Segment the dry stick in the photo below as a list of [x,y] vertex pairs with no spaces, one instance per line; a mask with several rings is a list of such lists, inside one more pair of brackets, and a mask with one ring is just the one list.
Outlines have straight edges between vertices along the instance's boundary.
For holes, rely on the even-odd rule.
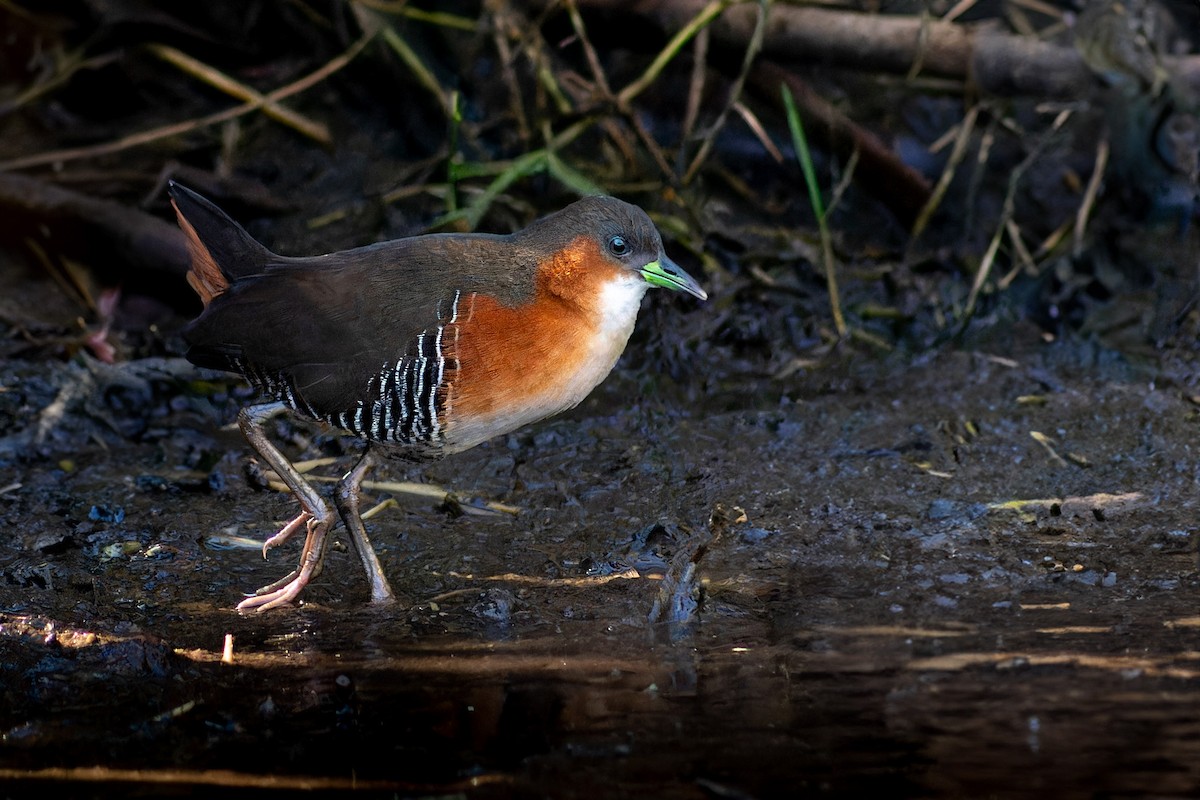
[[1030,252],[1024,242],[1019,227],[1014,220],[1009,219],[1005,226],[1010,243],[1017,256],[1015,263],[1008,273],[997,282],[997,288],[1002,291],[1008,288],[1022,270],[1032,275],[1037,273],[1037,267]]
[[394,0],[390,3],[386,0],[354,0],[355,5],[361,5],[376,11],[403,16],[415,20],[439,26],[470,32],[476,32],[476,23],[473,19],[446,12],[427,11],[413,7],[409,4],[408,0]]
[[[753,111],[739,101],[732,106],[763,146],[770,156],[778,163],[783,163],[784,156],[770,137],[765,128]],[[857,150],[854,150],[854,158],[857,159]]]
[[420,85],[428,91],[436,99],[447,118],[451,118],[455,112],[449,96],[433,73],[424,63],[403,37],[389,24],[385,24],[382,29],[382,36],[385,41],[410,70]]
[[74,148],[33,155],[0,163],[0,172],[20,169],[111,154],[162,139],[180,135],[231,120],[262,108],[266,104],[278,101],[307,89],[346,66],[376,35],[376,31],[370,31],[353,44],[348,50],[309,75],[270,93],[257,100],[201,118],[178,123],[127,136],[115,141],[88,147]]
[[919,25],[916,32],[916,49],[906,76],[906,80],[911,82],[921,74],[926,56],[930,49],[930,26],[933,20],[926,4],[922,4],[922,12],[918,15]]
[[553,102],[556,110],[559,114],[566,115],[573,113],[575,109],[560,85],[551,66],[551,59],[548,53],[548,46],[537,27],[532,27],[531,35],[525,38],[526,56],[534,66],[538,84],[546,94]]
[[[589,106],[595,106],[598,94],[603,101],[615,107],[616,102],[598,55],[588,36],[582,18],[573,2],[566,3],[571,22],[584,53],[593,77],[592,83],[588,82],[580,76],[577,80],[572,80],[573,73],[564,76],[565,89],[572,90],[571,84],[578,84],[574,93],[577,100]],[[636,158],[635,146],[615,119],[603,118],[598,123],[616,146],[627,163],[632,164]],[[543,138],[548,142],[552,140],[549,122],[543,122]]]
[[[651,85],[658,77],[666,66],[693,37],[731,4],[735,0],[712,0],[691,19],[667,44],[642,74],[613,97],[604,78],[597,81],[600,88],[629,123],[668,181],[674,182],[676,177],[660,148],[637,115],[632,112],[631,101]],[[603,77],[603,71],[585,34],[582,21],[577,12],[571,16],[583,46],[595,73]],[[569,10],[575,9],[574,1],[568,4]]]
[[60,270],[55,263],[37,241],[25,236],[24,242],[29,251],[33,254],[43,269],[67,296],[90,311],[95,310],[95,303],[89,291],[76,280],[75,276],[65,270]]
[[1034,258],[1039,259],[1047,255],[1055,250],[1073,229],[1073,218],[1067,218],[1059,227],[1053,231],[1039,244],[1038,248],[1034,253]]
[[579,38],[594,79],[602,95],[606,98],[612,98],[613,94],[597,54],[588,37],[584,24],[574,0],[566,0],[566,5],[571,22],[576,34]]
[[1011,0],[1012,4],[1051,18],[1055,20],[1061,21],[1064,16],[1063,10],[1048,3],[1037,0]]
[[911,239],[915,240],[920,236],[943,198],[959,165],[964,157],[980,110],[979,105],[974,105],[960,124],[953,150],[931,195],[921,210],[912,226]]
[[677,178],[661,148],[647,129],[639,116],[629,111],[627,115],[627,122],[632,125],[635,132],[642,143],[644,148],[649,152],[668,183],[674,183]]
[[741,69],[730,91],[728,101],[705,135],[700,148],[683,178],[682,182],[685,186],[693,179],[707,158],[714,144],[715,137],[724,126],[731,109],[740,99],[743,88],[752,66],[761,49],[765,30],[771,6],[770,0],[759,0],[759,11],[754,31],[745,51]]
[[952,22],[976,5],[977,0],[960,0],[957,4],[948,11],[941,19],[945,22]]
[[186,73],[240,100],[260,103],[265,115],[290,127],[324,145],[332,144],[332,138],[328,129],[325,125],[311,120],[277,103],[267,101],[261,93],[242,83],[174,48],[159,44],[151,44],[147,47],[153,54],[182,70]]
[[983,181],[987,173],[988,160],[996,138],[996,128],[1000,126],[1002,117],[991,115],[988,123],[984,128],[980,136],[980,142],[965,196],[962,201],[966,209],[966,213],[963,226],[964,238],[968,238],[974,230],[978,199]]
[[1004,10],[1004,14],[1008,21],[1011,28],[1020,35],[1025,37],[1036,38],[1036,28],[1022,9],[1011,4],[1006,4]]
[[1081,254],[1083,248],[1085,231],[1088,218],[1097,198],[1106,168],[1110,150],[1109,140],[1106,135],[1098,143],[1093,171],[1086,188],[1083,200],[1079,208],[1075,219],[1074,232],[1073,254],[1077,257]]
[[478,787],[486,785],[515,785],[516,780],[498,773],[478,775],[452,782],[420,784],[391,780],[369,780],[356,775],[350,777],[311,775],[258,774],[221,769],[185,770],[174,766],[164,769],[126,769],[101,766],[55,767],[34,769],[0,768],[0,783],[12,780],[29,786],[40,782],[49,789],[52,785],[69,786],[95,791],[95,787],[121,784],[146,788],[165,786],[188,788],[206,787],[301,792],[330,791],[348,796],[361,791],[392,795],[427,795],[435,793],[456,793],[457,789],[478,791]]
[[[675,175],[662,151],[636,114],[634,114],[628,102],[613,94],[593,46],[587,36],[585,26],[573,3],[569,0],[567,4],[573,26],[584,50],[595,79],[596,88],[600,95],[622,115],[637,135],[645,149],[652,157],[668,182],[674,182]],[[609,131],[619,141],[621,140],[616,131]]]
[[685,142],[690,138],[695,127],[698,116],[703,95],[707,68],[707,54],[711,33],[709,28],[705,27],[699,32],[694,41],[693,62],[685,111],[682,127],[682,138]]
[[826,210],[826,216],[831,215],[840,203],[843,196],[851,184],[859,162],[860,151],[855,149],[851,154],[843,170],[842,176],[832,190]]
[[[567,0],[566,4],[572,25],[579,39],[594,80],[593,92],[598,91],[605,101],[617,105],[616,101],[598,55],[587,34],[586,27],[574,1]],[[630,164],[634,161],[634,148],[615,121],[605,120],[600,123]],[[667,176],[672,177],[665,158],[655,143],[639,131],[639,135],[647,148],[659,164],[660,170],[665,168]],[[636,129],[636,120],[627,108],[621,110]]]
[[497,24],[493,25],[493,42],[499,56],[502,72],[502,77],[510,95],[512,113],[516,121],[519,140],[528,145],[531,137],[531,129],[524,109],[523,94],[513,65],[515,58],[509,45],[506,20],[501,17],[502,11],[498,10],[494,12]]
[[977,271],[960,320],[963,329],[973,314],[981,290],[989,274],[1008,222],[1012,219],[1015,209],[1016,190],[1025,172],[1042,153],[1072,114],[1071,110],[1064,110],[1058,114],[1047,133],[1043,135],[1022,161],[1017,166],[1010,175],[1001,215],[1001,220]]

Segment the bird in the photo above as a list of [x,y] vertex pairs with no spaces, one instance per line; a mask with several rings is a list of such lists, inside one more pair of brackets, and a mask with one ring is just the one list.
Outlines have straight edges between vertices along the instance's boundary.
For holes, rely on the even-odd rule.
[[274,254],[210,200],[174,181],[167,189],[191,258],[187,279],[203,304],[200,314],[183,328],[187,359],[197,366],[239,374],[257,390],[262,400],[239,410],[237,423],[247,441],[297,498],[301,512],[263,543],[263,557],[303,529],[306,536],[296,568],[286,576],[245,596],[236,609],[263,611],[294,603],[321,569],[336,519],[327,502],[265,435],[265,422],[284,410],[337,429],[364,442],[362,455],[334,486],[333,502],[366,572],[373,604],[394,602],[395,595],[370,542],[359,509],[361,483],[382,457],[420,462],[463,451],[576,406],[608,375],[628,344],[644,294],[653,286],[708,299],[700,284],[666,255],[658,230],[642,208],[610,196],[586,196],[512,234],[428,233],[316,256],[292,257]]

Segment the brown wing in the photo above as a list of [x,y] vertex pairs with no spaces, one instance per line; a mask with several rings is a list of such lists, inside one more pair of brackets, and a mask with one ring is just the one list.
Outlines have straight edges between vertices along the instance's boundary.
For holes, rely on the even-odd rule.
[[418,351],[422,334],[437,327],[451,312],[455,297],[484,288],[517,306],[531,293],[530,267],[510,262],[500,237],[450,237],[432,236],[398,240],[327,256],[298,259],[276,257],[260,273],[235,279],[185,331],[189,359],[198,365],[239,372],[266,387],[278,380],[298,394],[293,406],[322,418],[352,409],[358,401],[376,399],[369,396],[381,370]]

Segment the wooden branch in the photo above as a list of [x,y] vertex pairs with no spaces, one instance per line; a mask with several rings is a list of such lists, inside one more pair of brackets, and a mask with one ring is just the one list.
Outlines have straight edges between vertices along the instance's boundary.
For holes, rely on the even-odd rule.
[[[1004,96],[1027,95],[1049,99],[1076,99],[1095,85],[1093,75],[1074,48],[1002,32],[992,23],[962,24],[913,17],[857,13],[773,3],[763,45],[763,55],[780,62],[809,63],[906,75],[919,63],[919,74],[967,81],[985,93]],[[577,0],[579,7],[619,10],[646,16],[669,31],[688,21],[706,4],[704,0]],[[755,28],[755,8],[740,4],[728,9],[710,25],[714,39],[730,48],[744,49]],[[1165,65],[1182,81],[1200,92],[1200,55],[1164,58]]]
[[142,274],[165,273],[181,278],[191,264],[184,236],[175,224],[117,202],[91,197],[42,180],[17,174],[0,172],[0,213],[9,221],[19,219],[24,223],[13,225],[13,230],[48,228],[52,235],[59,225],[72,228],[72,235],[58,240],[59,249],[85,261],[100,261],[115,266],[118,273],[127,265]]

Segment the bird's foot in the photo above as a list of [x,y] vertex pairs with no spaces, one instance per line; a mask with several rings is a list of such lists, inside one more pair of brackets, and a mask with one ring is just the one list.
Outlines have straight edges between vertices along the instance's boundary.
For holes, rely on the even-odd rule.
[[306,524],[307,534],[298,567],[285,577],[259,589],[236,606],[239,611],[255,609],[261,612],[293,602],[313,577],[319,574],[322,568],[328,532],[332,524],[332,516],[327,512],[321,517],[317,517],[306,510],[268,541],[292,535],[302,522]]

